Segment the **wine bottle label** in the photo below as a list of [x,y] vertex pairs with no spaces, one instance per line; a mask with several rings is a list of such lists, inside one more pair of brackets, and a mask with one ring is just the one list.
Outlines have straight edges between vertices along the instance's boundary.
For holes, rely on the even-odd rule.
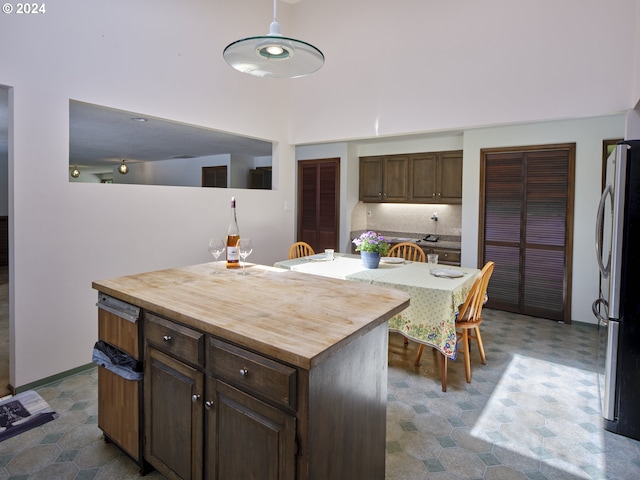
[[228,246],[227,249],[227,261],[239,261],[239,254],[237,246]]

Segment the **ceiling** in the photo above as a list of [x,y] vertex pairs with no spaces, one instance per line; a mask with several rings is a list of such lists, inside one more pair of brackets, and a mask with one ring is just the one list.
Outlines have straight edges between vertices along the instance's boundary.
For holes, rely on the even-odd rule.
[[[245,155],[255,157],[272,156],[272,142],[270,142],[226,133],[140,114],[98,106],[82,102],[70,101],[69,150],[69,164],[84,168],[95,173],[110,171],[124,159],[129,163],[230,154]],[[8,156],[8,89],[0,87],[0,157]],[[145,117],[146,121],[133,120]]]

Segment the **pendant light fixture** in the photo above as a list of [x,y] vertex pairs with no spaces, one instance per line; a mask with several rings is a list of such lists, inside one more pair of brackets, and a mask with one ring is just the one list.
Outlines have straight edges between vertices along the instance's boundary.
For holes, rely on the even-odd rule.
[[125,164],[125,160],[123,159],[121,164],[118,168],[119,173],[125,175],[123,174],[127,174],[129,170],[129,167]]
[[71,172],[71,176],[74,178],[78,178],[80,176],[80,172],[77,166],[75,166]]
[[320,50],[309,43],[291,38],[282,36],[280,32],[280,26],[277,21],[276,6],[277,0],[274,0],[274,19],[270,26],[269,33],[263,36],[248,37],[229,44],[223,51],[223,57],[228,64],[238,71],[260,77],[287,78],[294,78],[310,74],[321,68],[324,62],[324,56]]

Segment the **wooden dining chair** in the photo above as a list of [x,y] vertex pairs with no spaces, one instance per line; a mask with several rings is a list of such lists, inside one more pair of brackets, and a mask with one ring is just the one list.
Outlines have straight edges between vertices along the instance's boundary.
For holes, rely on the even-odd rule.
[[[486,293],[489,281],[493,272],[495,264],[492,260],[485,264],[468,293],[465,302],[459,306],[456,318],[456,334],[458,338],[458,352],[464,355],[466,382],[471,383],[470,348],[470,343],[471,339],[475,339],[477,343],[482,365],[486,364],[486,358],[479,327],[482,322],[482,308],[486,300]],[[441,355],[442,392],[446,392],[447,372],[447,356]],[[425,344],[420,344],[416,357],[415,364],[418,367]]]
[[[482,365],[486,365],[486,358],[479,327],[482,322],[482,316],[481,314],[483,306],[486,301],[486,293],[489,281],[492,275],[495,265],[493,261],[489,261],[484,266],[479,277],[475,282],[467,297],[465,303],[460,307],[456,321],[456,326],[458,338],[458,352],[464,353],[466,379],[467,383],[471,383],[470,350],[470,340],[475,339],[477,343]],[[464,350],[459,349],[462,344],[464,346]]]
[[397,257],[402,258],[408,261],[422,262],[426,262],[426,257],[424,252],[421,247],[420,247],[414,243],[408,242],[402,242],[393,246],[390,250],[388,254],[389,257]]
[[290,247],[289,254],[289,259],[292,259],[312,255],[316,254],[315,253],[312,247],[308,243],[300,241],[295,243]]

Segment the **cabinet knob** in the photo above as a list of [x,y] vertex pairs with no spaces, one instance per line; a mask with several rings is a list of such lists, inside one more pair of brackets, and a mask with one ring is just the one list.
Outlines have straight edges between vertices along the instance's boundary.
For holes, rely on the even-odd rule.
[[248,376],[249,373],[247,368],[241,368],[240,371],[240,375],[244,377]]
[[197,394],[193,394],[195,395],[192,395],[191,399],[193,403],[197,403],[199,401],[200,397],[201,396]]
[[164,342],[168,342],[171,341],[172,337],[168,335],[164,335],[166,336],[163,336],[163,340]]
[[213,401],[205,401],[205,408],[207,409],[211,409],[214,405]]

